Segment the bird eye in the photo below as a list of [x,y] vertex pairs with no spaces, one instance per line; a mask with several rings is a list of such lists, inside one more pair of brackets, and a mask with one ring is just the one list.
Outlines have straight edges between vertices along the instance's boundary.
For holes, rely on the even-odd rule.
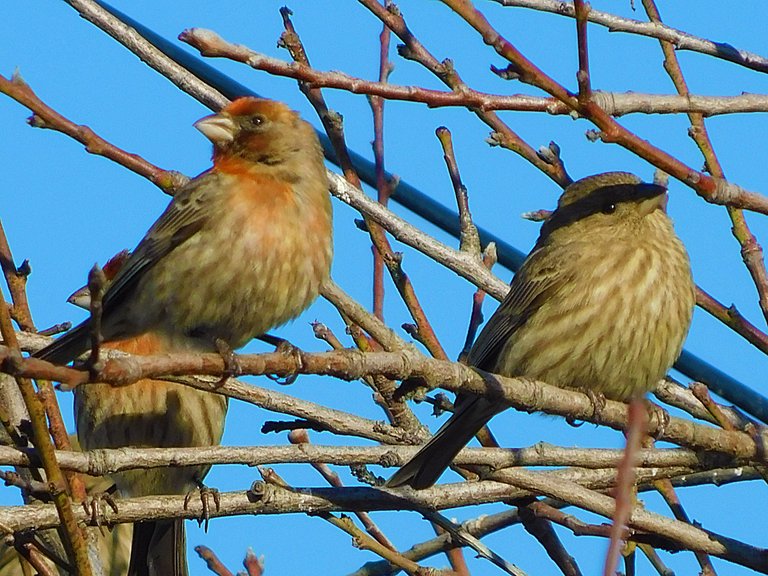
[[265,118],[260,115],[254,115],[248,118],[248,122],[249,126],[253,128],[258,128],[262,126],[265,122]]
[[602,211],[605,214],[611,214],[615,212],[616,210],[616,204],[614,203],[608,203],[603,206]]

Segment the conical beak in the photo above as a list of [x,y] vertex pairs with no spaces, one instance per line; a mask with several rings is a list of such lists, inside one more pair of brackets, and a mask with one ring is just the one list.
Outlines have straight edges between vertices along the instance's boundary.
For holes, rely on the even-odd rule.
[[215,114],[205,117],[197,121],[194,126],[206,136],[214,145],[221,146],[232,142],[235,136],[236,130],[236,125],[229,117],[219,114]]
[[642,215],[647,215],[658,209],[666,213],[666,209],[668,197],[666,188],[655,184],[641,184],[637,186],[638,210]]
[[90,293],[88,287],[84,286],[73,293],[68,297],[67,302],[84,309],[89,310],[90,308]]

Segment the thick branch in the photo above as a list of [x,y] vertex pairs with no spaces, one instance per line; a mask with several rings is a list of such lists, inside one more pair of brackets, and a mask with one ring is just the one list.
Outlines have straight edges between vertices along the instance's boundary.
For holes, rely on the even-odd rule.
[[[248,492],[232,492],[221,494],[219,509],[209,511],[212,517],[248,514],[272,514],[353,511],[441,509],[518,498],[531,492],[496,482],[485,481],[441,486],[419,491],[389,491],[373,488],[298,488],[290,490],[257,481]],[[636,507],[630,522],[633,527],[659,534],[668,539],[671,546],[697,550],[721,557],[763,571],[768,570],[764,551],[731,540],[678,521]],[[106,507],[93,517],[81,509],[73,510],[78,521],[89,524],[99,521],[105,524],[164,518],[199,518],[203,511],[202,503],[193,498],[184,506],[185,496],[157,496],[120,500],[118,513]],[[578,503],[603,515],[612,507],[612,499],[562,478],[557,472],[543,473],[515,470],[515,482],[539,492],[555,493],[563,500]],[[46,506],[0,508],[0,526],[15,532],[32,527],[43,528],[57,526],[58,520],[54,507]]]
[[[234,464],[254,466],[288,463],[322,463],[345,466],[364,464],[374,464],[384,466],[398,466],[412,457],[419,448],[414,446],[373,446],[359,447],[304,444],[295,446],[259,446],[237,447],[224,446],[185,448],[129,448],[94,450],[85,452],[57,451],[56,456],[61,468],[96,476],[107,475],[126,470],[173,466],[188,466]],[[545,444],[538,444],[527,448],[465,448],[455,459],[454,464],[486,465],[498,469],[515,466],[570,466],[596,469],[617,467],[622,457],[622,450],[604,449],[569,448]],[[638,453],[638,467],[664,467],[719,468],[730,463],[731,459],[679,449],[644,449]],[[0,465],[26,467],[35,465],[31,450],[0,446]]]
[[[365,375],[379,374],[392,379],[419,379],[428,388],[440,387],[455,392],[471,392],[528,412],[539,411],[592,422],[620,430],[626,429],[627,404],[606,400],[604,408],[596,410],[592,399],[585,394],[522,378],[507,378],[477,371],[460,364],[428,358],[410,349],[393,353],[377,352],[363,353],[353,350],[313,354],[303,353],[288,356],[279,352],[239,356],[243,374],[287,376],[297,374],[318,374],[332,376],[345,380],[355,380]],[[746,433],[719,430],[679,418],[654,415],[647,430],[656,438],[694,449],[718,451],[739,458],[762,459],[763,446],[768,440],[768,431],[756,433],[754,438]],[[175,354],[153,356],[115,357],[108,359],[97,377],[98,381],[116,384],[126,384],[144,378],[156,378],[171,375],[193,375],[222,376],[225,369],[223,358],[215,354]],[[87,385],[91,374],[86,370],[55,366],[35,358],[18,359],[8,348],[0,347],[0,365],[15,376],[48,378],[72,385]],[[215,388],[215,382],[192,380],[186,383],[197,388],[237,397],[247,395],[250,386],[237,382]],[[382,425],[378,429],[396,430]]]

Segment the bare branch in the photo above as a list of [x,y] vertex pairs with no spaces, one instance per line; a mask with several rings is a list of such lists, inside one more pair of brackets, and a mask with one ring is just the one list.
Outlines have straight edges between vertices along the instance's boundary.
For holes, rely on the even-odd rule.
[[[611,32],[624,32],[642,35],[669,42],[674,45],[677,50],[688,50],[702,53],[712,57],[723,59],[760,72],[768,72],[768,59],[756,54],[736,48],[730,44],[711,41],[659,23],[634,20],[595,10],[590,10],[587,18],[591,22],[607,27]],[[523,7],[541,11],[576,18],[576,12],[572,3],[556,0],[493,0],[500,4],[512,7]]]

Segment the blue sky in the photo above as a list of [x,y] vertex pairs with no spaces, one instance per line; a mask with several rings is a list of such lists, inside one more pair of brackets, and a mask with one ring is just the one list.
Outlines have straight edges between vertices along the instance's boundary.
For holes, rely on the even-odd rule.
[[[135,245],[169,200],[150,183],[106,159],[88,155],[79,144],[62,135],[26,126],[27,110],[4,96],[0,101],[0,158],[0,216],[17,260],[30,259],[33,271],[27,291],[38,328],[84,316],[64,301],[69,293],[84,283],[89,267]],[[162,167],[194,175],[209,167],[209,144],[191,125],[209,111],[149,68],[63,2],[6,0],[0,8],[0,74],[19,72],[44,101],[75,122],[86,124],[111,142]],[[515,154],[486,145],[489,129],[464,109],[429,109],[417,103],[391,102],[385,111],[387,168],[445,205],[453,206],[453,194],[434,129],[444,124],[453,131],[456,154],[476,221],[526,252],[536,239],[539,225],[520,219],[521,212],[553,207],[560,189]],[[219,519],[205,535],[190,523],[189,545],[206,544],[235,570],[248,546],[266,557],[267,574],[346,573],[374,557],[349,546],[349,538],[317,518],[297,516]],[[690,189],[671,182],[669,211],[690,253],[697,283],[727,305],[733,303],[760,328],[765,325],[724,208],[704,203]],[[283,2],[133,2],[114,0],[113,5],[171,40],[189,26],[209,27],[228,39],[285,60],[290,57],[275,44],[283,28],[278,11]],[[294,21],[315,67],[370,78],[377,77],[379,22],[356,2],[293,2]],[[476,89],[501,93],[538,92],[492,75],[488,66],[505,64],[440,2],[403,1],[398,4],[415,35],[440,59],[450,57],[466,82]],[[609,170],[629,170],[650,181],[654,168],[620,148],[586,140],[587,121],[530,113],[502,113],[507,123],[535,148],[556,140],[573,178]],[[592,86],[603,90],[670,93],[673,87],[661,68],[662,55],[656,40],[612,33],[590,26]],[[480,2],[476,3],[501,32],[542,69],[575,90],[575,27],[569,19]],[[668,25],[768,56],[762,2],[665,2],[659,7]],[[463,343],[473,288],[449,271],[403,246],[404,262],[444,348],[454,357]],[[768,526],[762,508],[747,503],[766,500],[766,484],[754,482],[740,486],[687,489],[681,496],[692,517],[710,528],[759,546]],[[763,114],[715,117],[706,122],[727,178],[751,190],[767,190],[762,158],[768,122]],[[703,312],[697,311],[686,348],[768,396],[765,356]],[[557,419],[508,412],[494,420],[494,430],[504,445],[524,446],[540,441],[579,446],[621,446],[622,436],[587,426],[572,430]],[[332,275],[342,287],[365,304],[370,304],[370,251],[367,237],[354,226],[355,212],[335,201],[336,258]],[[767,76],[698,54],[678,53],[692,92],[719,96],[768,91]],[[634,115],[620,120],[643,137],[698,169],[703,161],[687,134],[687,118]],[[363,385],[304,376],[286,392],[373,418],[381,418]],[[292,80],[276,78],[232,62],[213,60],[215,66],[261,94],[287,102],[316,126],[320,123]],[[372,121],[365,97],[327,90],[329,104],[344,115],[349,147],[371,159]],[[260,426],[275,416],[234,401],[223,441],[233,445],[286,443],[284,436],[262,436]],[[542,552],[518,527],[488,539],[496,550],[531,573],[553,572]],[[317,318],[344,336],[334,309],[319,301],[306,314],[277,333],[308,350],[324,350],[307,323]],[[412,513],[380,513],[374,517],[401,548],[431,536],[429,526]],[[245,489],[257,475],[253,469],[224,466],[211,472],[207,481],[222,490]],[[392,82],[442,88],[442,84],[419,66],[395,56]],[[601,544],[563,536],[587,574],[601,567]],[[410,320],[388,281],[387,322],[395,328]],[[282,466],[279,472],[296,485],[323,485],[307,467]],[[663,557],[680,574],[696,570],[690,553]],[[594,8],[642,19],[627,3],[592,2]],[[759,239],[768,238],[765,216],[748,214],[748,222]],[[496,574],[497,568],[472,559],[473,575]],[[739,574],[747,571],[718,561],[720,574]],[[71,398],[60,396],[65,415],[71,424]],[[18,501],[14,489],[0,491],[2,502]],[[207,573],[201,561],[191,557],[192,574]],[[343,442],[326,434],[312,436],[316,443]],[[453,246],[456,242],[426,224],[425,229]],[[396,211],[421,227],[421,219],[395,206]],[[647,506],[658,509],[658,498],[647,496]],[[507,281],[512,274],[500,268],[495,271]],[[245,351],[266,350],[256,342]],[[275,386],[262,377],[259,386]]]

